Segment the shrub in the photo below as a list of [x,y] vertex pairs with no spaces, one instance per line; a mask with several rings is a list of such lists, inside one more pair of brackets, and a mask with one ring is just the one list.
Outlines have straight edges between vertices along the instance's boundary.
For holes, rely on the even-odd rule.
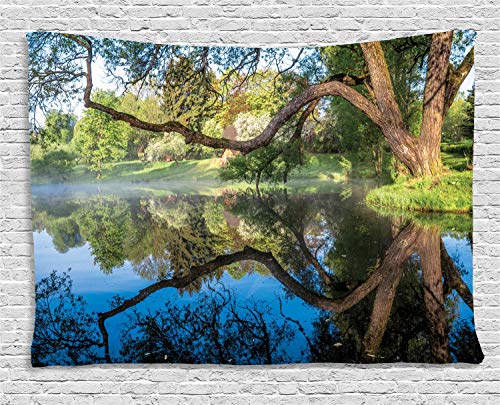
[[352,173],[352,162],[343,156],[342,156],[339,163],[341,166],[346,177],[349,177]]
[[31,160],[33,173],[37,175],[60,181],[68,181],[76,163],[76,155],[69,150],[63,149],[50,150],[46,152],[42,150],[32,146]]
[[174,133],[169,133],[161,139],[151,142],[145,150],[145,156],[147,161],[152,162],[165,160],[169,161],[172,160],[176,161],[181,160],[185,157],[186,151],[186,145],[183,138],[179,135]]

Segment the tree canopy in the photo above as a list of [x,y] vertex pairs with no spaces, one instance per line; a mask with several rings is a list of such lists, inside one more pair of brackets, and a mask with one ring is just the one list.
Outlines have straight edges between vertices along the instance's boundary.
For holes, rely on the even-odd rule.
[[[74,143],[78,149],[89,163],[89,168],[100,176],[102,169],[103,163],[112,159],[118,159],[126,154],[128,142],[128,133],[130,128],[126,123],[113,120],[110,115],[98,110],[92,109],[86,109],[84,116],[78,123],[75,129]],[[118,104],[118,100],[112,93],[100,91],[95,94],[94,98],[110,108],[115,108]]]
[[[173,46],[93,38],[81,35],[48,33],[30,33],[30,86],[32,111],[42,110],[56,102],[80,95],[87,108],[106,113],[114,120],[128,123],[136,129],[159,133],[175,132],[182,136],[187,144],[199,144],[214,148],[227,148],[247,153],[269,145],[284,126],[290,124],[301,125],[300,116],[314,103],[332,96],[341,97],[363,113],[382,133],[395,157],[415,176],[439,173],[442,169],[439,147],[443,121],[463,81],[473,66],[473,32],[450,32],[383,42],[369,42],[356,45],[297,50],[283,49]],[[244,102],[272,109],[263,99],[241,91],[252,81],[260,81],[262,88],[272,88],[281,100],[266,127],[255,138],[244,140],[212,137],[202,132],[204,121],[223,108],[230,108],[235,99],[241,98],[233,108]],[[103,58],[107,73],[124,92],[135,86],[138,92],[151,91],[162,96],[166,115],[163,121],[149,120],[102,102],[93,93],[93,64],[97,58]],[[416,98],[421,99],[421,122],[417,137],[410,132],[410,122],[417,112],[414,108]],[[277,73],[273,75],[261,73],[272,69]]]

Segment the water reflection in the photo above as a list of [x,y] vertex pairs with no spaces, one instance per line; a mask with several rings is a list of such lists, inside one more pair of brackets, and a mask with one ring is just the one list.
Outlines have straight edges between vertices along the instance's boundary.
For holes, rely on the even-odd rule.
[[[68,196],[57,199],[51,196],[34,195],[35,254],[58,256],[58,269],[48,275],[39,266],[44,262],[42,256],[35,263],[38,278],[36,322],[32,353],[33,365],[82,364],[93,362],[155,362],[245,364],[274,364],[290,362],[480,362],[483,357],[474,330],[472,315],[473,302],[470,281],[470,218],[445,216],[404,217],[378,214],[362,205],[363,188],[351,187],[340,192],[308,195],[288,195],[282,191],[261,195],[227,192],[215,197],[141,194],[127,199],[108,193],[82,197]],[[76,263],[68,254],[86,250],[109,285],[99,298],[72,284],[71,272],[63,272]],[[113,283],[128,267],[134,272],[133,280],[142,284],[139,289],[121,294]],[[55,251],[37,248],[37,235],[50,234]],[[103,277],[90,270],[84,275],[90,284]],[[445,234],[458,248],[453,252],[442,239]],[[249,294],[251,284],[260,287]]]

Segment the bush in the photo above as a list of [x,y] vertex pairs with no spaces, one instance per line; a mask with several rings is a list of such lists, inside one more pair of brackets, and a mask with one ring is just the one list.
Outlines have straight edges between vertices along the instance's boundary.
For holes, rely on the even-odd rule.
[[146,148],[144,153],[147,161],[151,162],[160,161],[176,161],[181,160],[185,157],[186,151],[186,145],[183,138],[179,135],[174,133],[170,133],[161,139],[151,142]]
[[31,160],[32,170],[35,175],[47,177],[54,180],[63,181],[69,180],[76,163],[76,155],[71,151],[64,149],[58,149],[45,152],[36,146],[32,146]]

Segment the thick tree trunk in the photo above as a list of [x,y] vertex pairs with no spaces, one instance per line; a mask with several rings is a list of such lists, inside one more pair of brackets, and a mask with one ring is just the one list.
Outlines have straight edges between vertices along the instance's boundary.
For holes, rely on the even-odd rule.
[[363,340],[363,359],[368,362],[375,360],[378,356],[380,346],[387,327],[399,283],[403,274],[403,270],[402,266],[396,266],[382,281],[378,287],[371,314],[369,326]]
[[409,132],[404,129],[389,128],[383,131],[388,142],[395,157],[408,168],[410,174],[416,177],[437,175],[442,172],[443,168],[440,151],[441,136],[430,141],[423,142],[421,138],[414,138]]
[[447,80],[450,54],[453,36],[453,31],[434,34],[428,58],[427,66],[426,82],[424,94],[421,131],[419,141],[423,157],[427,163],[426,171],[430,174],[439,174],[443,168],[441,160],[440,149],[442,130],[445,112]]
[[379,42],[365,43],[361,45],[364,57],[368,67],[376,103],[384,118],[383,122],[379,125],[395,156],[407,167],[413,176],[435,175],[440,173],[443,169],[440,152],[441,132],[448,101],[446,96],[447,80],[449,73],[449,62],[453,33],[453,31],[433,34],[431,46],[429,53],[423,104],[421,133],[418,138],[413,137],[406,128],[398,105],[395,96],[388,68],[382,47]]
[[427,319],[430,328],[431,350],[435,363],[451,363],[449,338],[448,333],[448,324],[444,304],[445,299],[443,287],[443,277],[441,263],[441,240],[439,231],[432,229],[421,229],[421,239],[419,248],[423,279],[423,293]]

